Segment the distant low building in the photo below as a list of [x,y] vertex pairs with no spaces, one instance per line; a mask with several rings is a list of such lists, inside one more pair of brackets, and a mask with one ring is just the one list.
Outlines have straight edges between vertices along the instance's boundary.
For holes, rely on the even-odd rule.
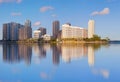
[[57,38],[57,40],[61,40],[61,37],[62,31],[61,29],[58,33]]
[[46,28],[42,27],[38,28],[40,29],[37,29],[41,31],[41,35],[45,35],[46,33]]
[[43,40],[47,41],[51,40],[51,36],[47,34],[46,34],[42,36]]
[[36,30],[32,33],[34,34],[34,38],[37,39],[41,38],[42,35],[40,30]]

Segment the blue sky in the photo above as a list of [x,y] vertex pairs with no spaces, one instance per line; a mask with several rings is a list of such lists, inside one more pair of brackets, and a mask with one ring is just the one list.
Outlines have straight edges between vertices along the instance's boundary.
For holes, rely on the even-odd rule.
[[42,26],[48,29],[47,30],[48,34],[52,34],[52,22],[55,20],[59,20],[61,25],[65,23],[69,22],[74,26],[78,26],[82,27],[87,28],[88,20],[90,19],[94,19],[95,21],[95,28],[96,34],[100,35],[102,37],[108,37],[111,39],[120,40],[120,31],[119,33],[120,27],[119,29],[120,25],[120,0],[0,0],[0,39],[2,39],[2,27],[3,23],[13,22],[17,22],[23,24],[24,24],[25,20],[27,19],[31,20],[33,30],[34,30],[41,26]]

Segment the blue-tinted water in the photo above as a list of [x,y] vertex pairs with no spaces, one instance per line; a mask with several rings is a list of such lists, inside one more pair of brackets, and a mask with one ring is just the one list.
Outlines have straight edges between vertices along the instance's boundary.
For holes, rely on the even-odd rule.
[[20,44],[21,45],[13,44],[1,44],[0,47],[0,82],[48,82],[120,82],[120,63],[119,65],[120,59],[120,44],[110,44],[104,45],[86,44],[78,44],[60,44],[54,45],[46,44],[42,45],[34,44],[30,45]]

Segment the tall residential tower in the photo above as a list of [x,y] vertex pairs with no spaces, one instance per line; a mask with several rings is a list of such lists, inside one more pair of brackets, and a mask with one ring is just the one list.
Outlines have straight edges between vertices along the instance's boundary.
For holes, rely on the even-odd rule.
[[88,25],[88,38],[93,38],[94,33],[95,35],[95,29],[94,31],[95,27],[95,23],[94,20],[89,20]]
[[18,40],[18,31],[21,25],[19,23],[11,22],[12,23],[7,23],[3,24],[3,40]]
[[19,40],[23,40],[32,38],[32,34],[31,21],[30,20],[26,20],[25,25],[20,28],[19,31]]
[[59,21],[54,21],[53,24],[53,38],[57,38],[59,32],[60,26],[60,25]]

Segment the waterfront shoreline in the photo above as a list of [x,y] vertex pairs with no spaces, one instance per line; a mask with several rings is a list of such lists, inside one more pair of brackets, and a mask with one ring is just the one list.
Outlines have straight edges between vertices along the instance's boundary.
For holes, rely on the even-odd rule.
[[50,44],[54,43],[58,44],[56,43],[67,44],[97,44],[110,43],[112,41],[53,41],[43,42],[45,41],[41,42],[37,41],[39,42],[33,42],[19,41],[4,41],[0,40],[0,43],[11,43],[24,44],[36,44],[34,43],[41,44],[50,43]]
[[82,44],[87,43],[99,44],[104,43],[109,43],[109,41],[64,41],[61,43],[84,43]]

